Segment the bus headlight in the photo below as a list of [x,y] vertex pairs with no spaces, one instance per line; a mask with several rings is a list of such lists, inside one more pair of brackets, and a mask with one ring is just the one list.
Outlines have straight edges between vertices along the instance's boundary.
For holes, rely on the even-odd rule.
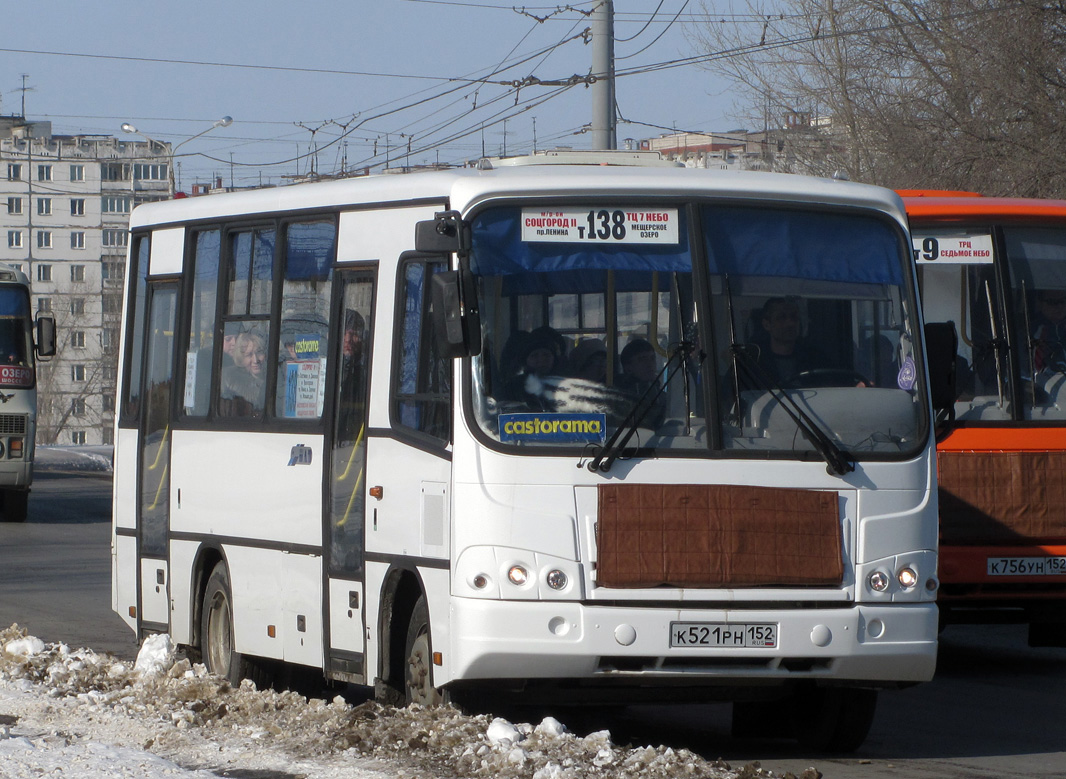
[[900,569],[897,574],[899,585],[905,589],[910,589],[914,587],[918,580],[918,576],[914,569],[908,566]]
[[[14,459],[21,459],[23,456],[23,438],[10,438],[8,446],[8,457]],[[0,455],[2,455],[2,446],[0,446]]]
[[520,565],[512,565],[508,571],[508,578],[515,586],[523,586],[528,582],[529,576],[527,569]]
[[867,580],[871,590],[880,593],[887,591],[890,581],[888,574],[879,570],[870,574]]

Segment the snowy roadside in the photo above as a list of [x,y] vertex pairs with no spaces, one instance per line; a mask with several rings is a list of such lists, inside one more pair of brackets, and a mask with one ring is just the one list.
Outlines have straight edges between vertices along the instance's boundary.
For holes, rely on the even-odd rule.
[[36,445],[35,449],[34,472],[47,471],[73,471],[91,473],[112,474],[113,447],[104,445],[64,446],[48,446]]
[[[464,715],[452,707],[398,709],[369,702],[354,706],[339,697],[331,701],[305,698],[293,692],[258,691],[247,680],[237,689],[176,654],[168,636],[153,636],[144,643],[135,663],[121,662],[110,655],[43,642],[15,625],[0,631],[0,778],[30,779],[65,768],[80,779],[245,776],[320,779],[378,779],[382,777],[576,779],[603,777],[613,779],[751,779],[774,776],[752,765],[736,770],[721,762],[709,762],[686,750],[614,746],[607,730],[577,738],[551,717],[536,725],[514,724],[499,718]],[[803,779],[821,776],[811,768]]]

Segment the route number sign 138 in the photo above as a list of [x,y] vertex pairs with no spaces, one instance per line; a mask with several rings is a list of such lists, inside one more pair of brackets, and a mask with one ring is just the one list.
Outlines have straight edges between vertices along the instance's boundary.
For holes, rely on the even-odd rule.
[[522,209],[522,240],[526,242],[556,242],[610,244],[678,244],[678,210],[674,208],[614,207],[565,208]]

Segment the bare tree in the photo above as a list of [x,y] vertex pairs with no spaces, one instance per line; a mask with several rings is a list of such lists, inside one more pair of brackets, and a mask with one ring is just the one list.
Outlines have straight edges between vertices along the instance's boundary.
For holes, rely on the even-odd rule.
[[824,173],[839,166],[853,179],[900,188],[974,189],[990,195],[1062,196],[1066,185],[1066,138],[1060,130],[1066,121],[1066,5],[1027,0],[800,0],[786,7],[752,0],[746,5],[747,15],[690,27],[691,39],[711,56],[707,66],[742,86],[741,110],[749,121],[790,112],[810,118],[784,133],[794,148],[791,156],[807,172]]
[[[57,353],[51,360],[38,364],[38,424],[37,439],[39,443],[71,443],[71,438],[60,439],[64,433],[74,428],[93,432],[103,426],[107,413],[102,404],[109,391],[112,398],[117,359],[114,337],[107,343],[102,343],[100,333],[110,330],[107,326],[116,318],[107,311],[100,312],[101,300],[108,297],[99,292],[99,281],[94,285],[81,279],[64,286],[63,292],[51,294],[52,312],[57,322]],[[57,266],[58,272],[66,271],[69,266]],[[99,327],[102,316],[105,328]]]

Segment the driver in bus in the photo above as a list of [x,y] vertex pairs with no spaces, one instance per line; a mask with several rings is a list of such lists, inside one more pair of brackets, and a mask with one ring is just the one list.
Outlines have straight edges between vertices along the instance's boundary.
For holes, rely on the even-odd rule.
[[1034,342],[1033,362],[1034,373],[1045,371],[1052,373],[1066,373],[1066,290],[1041,290],[1036,293],[1036,316],[1032,334]]
[[793,297],[772,297],[764,304],[761,315],[761,324],[764,334],[756,362],[776,385],[780,386],[803,372],[829,367],[825,355],[805,341],[802,336],[803,327],[799,301]]

